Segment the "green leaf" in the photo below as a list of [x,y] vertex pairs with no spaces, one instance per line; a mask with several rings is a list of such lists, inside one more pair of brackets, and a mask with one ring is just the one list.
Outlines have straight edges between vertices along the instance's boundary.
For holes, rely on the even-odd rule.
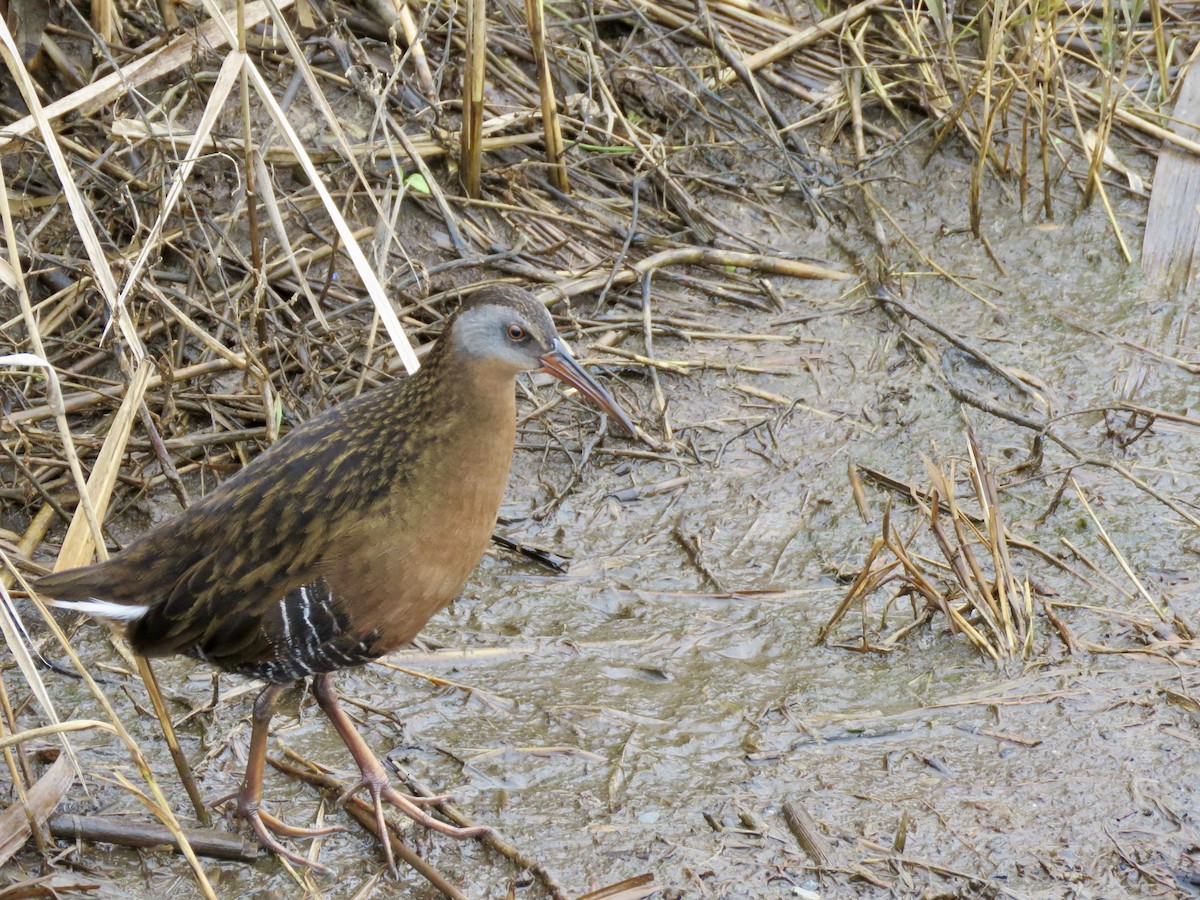
[[404,178],[404,184],[407,189],[424,196],[430,196],[432,193],[426,180],[419,172],[414,172]]

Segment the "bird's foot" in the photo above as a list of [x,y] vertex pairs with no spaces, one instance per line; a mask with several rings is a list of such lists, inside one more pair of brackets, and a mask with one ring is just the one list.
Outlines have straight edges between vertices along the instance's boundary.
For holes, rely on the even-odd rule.
[[339,704],[337,693],[327,673],[314,677],[314,694],[322,710],[333,724],[360,769],[360,778],[342,797],[343,803],[365,787],[371,795],[375,819],[376,833],[383,846],[389,868],[395,871],[391,836],[388,831],[383,806],[385,800],[416,822],[442,834],[458,838],[473,837],[489,833],[490,829],[482,826],[458,827],[435,819],[422,806],[446,801],[446,797],[414,797],[405,795],[391,787],[386,770],[354,726],[352,721]]
[[295,837],[310,836],[342,830],[338,828],[322,829],[303,829],[289,826],[272,816],[259,810],[238,813],[248,821],[262,846],[269,851],[295,864],[312,870],[320,874],[332,874],[329,868],[286,847],[275,838],[273,832]]
[[296,838],[315,838],[346,831],[342,826],[328,826],[313,828],[291,825],[262,810],[257,799],[245,797],[239,791],[218,801],[235,800],[234,814],[249,823],[260,843],[265,849],[293,863],[323,874],[331,874],[329,868],[289,849],[277,840],[275,835]]
[[341,796],[342,803],[364,788],[370,793],[378,822],[382,822],[384,800],[419,824],[444,835],[461,839],[479,836],[487,833],[491,830],[486,826],[459,827],[436,819],[423,808],[445,802],[452,799],[449,794],[426,797],[404,794],[394,788],[386,777],[379,779],[365,772],[357,783]]
[[491,829],[486,826],[459,827],[439,820],[430,815],[423,807],[444,802],[452,798],[447,794],[428,797],[406,795],[392,787],[385,773],[381,771],[374,772],[364,769],[358,781],[342,795],[339,801],[343,803],[365,788],[371,796],[379,839],[383,845],[389,868],[395,870],[395,865],[385,819],[383,803],[387,802],[417,823],[444,835],[460,839],[475,837],[490,833]]

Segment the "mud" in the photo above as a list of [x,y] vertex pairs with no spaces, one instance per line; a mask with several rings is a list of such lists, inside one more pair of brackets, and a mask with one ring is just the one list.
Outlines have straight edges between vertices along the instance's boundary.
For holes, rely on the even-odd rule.
[[[1073,655],[1042,615],[1028,657],[994,665],[936,619],[883,655],[815,644],[878,532],[888,494],[868,485],[869,523],[859,517],[846,475],[850,463],[865,463],[903,481],[923,482],[926,462],[965,456],[965,418],[998,470],[1030,453],[1031,432],[958,402],[946,389],[950,378],[1028,415],[1030,402],[928,333],[839,284],[771,278],[785,308],[766,314],[695,293],[691,306],[655,305],[655,316],[689,317],[728,333],[785,336],[786,342],[655,337],[656,357],[691,364],[690,374],[660,373],[673,431],[696,454],[649,460],[606,454],[632,444],[609,434],[586,464],[579,483],[541,522],[526,518],[559,494],[597,423],[591,412],[560,408],[551,415],[561,439],[543,450],[543,423],[527,423],[504,512],[505,535],[571,556],[569,574],[559,577],[501,550],[487,557],[461,599],[425,630],[425,648],[397,653],[390,661],[466,687],[443,687],[375,666],[340,678],[343,693],[389,715],[361,714],[370,744],[537,860],[571,896],[649,872],[666,897],[909,896],[1189,896],[1199,875],[1194,814],[1200,758],[1193,648],[1158,642],[1135,623],[1157,620],[1103,544],[1069,487],[1051,510],[1073,460],[1052,447],[1037,474],[1011,478],[1002,498],[1012,532],[1065,559],[1064,536],[1098,563],[1097,590],[1026,554],[1015,563],[1044,596],[1111,611],[1059,610],[1083,649]],[[967,230],[967,166],[950,151],[924,165],[919,147],[892,160],[885,201],[912,240],[987,301],[970,296],[897,249],[904,299],[1004,363],[1042,380],[1065,435],[1092,455],[1119,462],[1194,509],[1200,496],[1200,446],[1194,426],[1157,425],[1127,446],[1128,413],[1078,412],[1122,401],[1197,415],[1197,378],[1163,356],[1195,359],[1196,300],[1162,298],[1122,261],[1101,210],[1066,210],[1049,226],[998,191],[988,202],[987,236],[1003,272]],[[1071,471],[1134,572],[1185,619],[1200,621],[1200,534],[1111,470],[1076,465]],[[323,814],[351,830],[324,840],[320,859],[339,873],[301,887],[277,862],[206,864],[221,896],[363,896],[383,868],[377,846],[336,808]],[[244,759],[250,696],[242,683],[224,676],[220,690],[243,692],[190,719],[181,733],[208,797],[236,788]],[[412,841],[471,897],[544,897],[540,883],[476,841],[459,842],[411,829]],[[84,845],[77,859],[102,896],[189,896],[194,889],[179,858]],[[347,774],[347,756],[308,695],[288,701],[276,720],[275,741]],[[789,232],[746,212],[745,232],[781,253],[850,265],[873,252],[823,228]],[[158,665],[180,714],[212,698],[211,673],[183,660]],[[266,798],[294,824],[312,824],[324,801],[313,791],[271,772]],[[912,616],[906,601],[893,605],[884,626],[882,595],[837,628],[838,643],[891,631]],[[115,684],[111,687],[165,785],[177,786],[154,725]],[[827,866],[819,871],[784,823],[785,801],[808,810],[828,846]],[[636,368],[621,368],[617,393],[655,422],[650,386]],[[143,814],[122,790],[101,785],[72,808]],[[133,771],[112,744],[81,735],[87,765]],[[420,878],[405,871],[376,896],[436,897]],[[1132,244],[1139,240],[1143,201],[1117,196],[1117,214]],[[84,693],[62,684],[64,712],[93,715]],[[618,493],[684,477],[685,485],[629,501]],[[96,662],[117,660],[95,632],[81,643]],[[892,512],[902,533],[916,522],[913,506],[896,498]],[[918,331],[941,358],[924,360],[900,329]]]

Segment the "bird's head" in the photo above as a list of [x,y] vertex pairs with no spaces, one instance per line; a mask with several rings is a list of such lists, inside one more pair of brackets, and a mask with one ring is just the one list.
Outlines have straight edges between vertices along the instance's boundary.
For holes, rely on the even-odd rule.
[[483,289],[469,299],[450,324],[443,341],[449,341],[449,353],[460,360],[483,362],[509,370],[513,375],[522,371],[545,370],[575,388],[590,401],[617,420],[630,435],[635,434],[633,423],[612,397],[572,356],[544,305],[528,292],[510,285],[498,285]]

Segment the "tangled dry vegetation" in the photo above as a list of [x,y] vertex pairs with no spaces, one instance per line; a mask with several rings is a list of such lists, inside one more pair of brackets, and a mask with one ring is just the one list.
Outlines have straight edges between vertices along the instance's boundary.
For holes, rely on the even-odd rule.
[[[656,447],[630,456],[691,452],[675,439],[659,373],[679,369],[655,356],[656,335],[723,338],[700,317],[681,313],[695,289],[758,311],[778,309],[769,275],[840,280],[847,296],[866,293],[907,323],[913,321],[886,288],[899,282],[896,246],[938,269],[892,218],[876,167],[908,146],[966,145],[972,157],[970,224],[983,243],[989,213],[979,185],[993,178],[1047,219],[1121,191],[1146,191],[1115,148],[1200,150],[1168,113],[1200,34],[1200,4],[1186,0],[1126,4],[994,2],[965,5],[865,0],[848,6],[747,0],[589,0],[548,5],[311,1],[93,0],[90,20],[80,4],[10,0],[2,120],[5,297],[0,313],[5,358],[2,481],[5,598],[43,563],[80,564],[105,547],[104,520],[146,494],[168,489],[185,505],[198,485],[236,469],[285,426],[397,372],[428,339],[458,296],[500,279],[536,285],[563,323],[595,363],[648,383],[637,417]],[[1069,630],[1014,572],[994,474],[971,444],[972,515],[955,502],[955,473],[931,462],[929,492],[899,486],[923,511],[953,591],[931,579],[890,517],[830,629],[854,605],[898,578],[917,615],[885,638],[889,645],[938,612],[992,657],[1023,653],[1039,611],[1071,642]],[[66,761],[38,780],[22,746],[57,730],[114,729],[138,762],[142,755],[110,707],[111,721],[59,721],[9,606],[1,620],[22,678],[7,664],[0,684],[1,738],[13,783],[24,786],[40,823],[71,780]],[[785,232],[816,229],[856,233],[874,246],[874,257],[807,261],[750,239],[719,212],[732,199]],[[0,830],[0,860],[20,846],[30,828],[22,812]],[[45,645],[72,657],[71,642],[48,618],[35,629]],[[179,828],[145,764],[147,800],[173,831]],[[789,219],[776,205],[781,196],[802,197],[804,215]],[[1121,221],[1110,215],[1113,244],[1132,259]],[[1054,439],[1049,419],[1031,423],[1040,440]],[[188,851],[201,891],[213,890]]]

